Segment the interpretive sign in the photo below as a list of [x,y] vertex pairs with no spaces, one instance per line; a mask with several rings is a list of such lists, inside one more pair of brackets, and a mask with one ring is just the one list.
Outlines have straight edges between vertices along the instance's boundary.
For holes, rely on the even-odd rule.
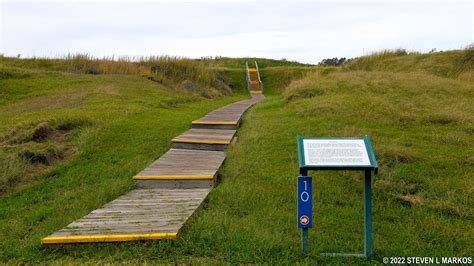
[[377,174],[378,166],[368,135],[363,138],[304,138],[298,135],[298,150],[300,174],[298,177],[298,226],[301,230],[302,249],[305,254],[309,250],[308,238],[308,228],[312,227],[313,220],[311,208],[312,208],[311,197],[307,197],[310,192],[312,193],[312,178],[308,175],[308,171],[313,170],[359,170],[364,172],[364,254],[349,254],[327,253],[323,254],[335,256],[340,255],[344,256],[351,255],[369,258],[372,256],[372,230],[371,207],[371,171]]
[[360,138],[303,138],[298,135],[298,144],[300,168],[305,168],[315,170],[329,170],[341,168],[350,170],[354,169],[365,169],[369,168],[375,170],[378,168],[372,148],[368,137]]

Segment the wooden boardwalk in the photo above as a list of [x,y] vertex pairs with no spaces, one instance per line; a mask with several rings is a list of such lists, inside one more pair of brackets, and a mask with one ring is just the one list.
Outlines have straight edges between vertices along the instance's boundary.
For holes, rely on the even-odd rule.
[[245,111],[254,104],[264,99],[264,95],[252,95],[252,99],[246,100],[231,104],[210,113],[199,120],[193,121],[191,129],[173,139],[171,149],[148,167],[133,177],[135,184],[135,189],[81,218],[73,222],[57,232],[42,239],[42,244],[55,244],[101,242],[112,242],[176,238],[180,229],[194,212],[202,204],[215,182],[218,171],[225,159],[224,149],[232,143],[238,126]]
[[240,123],[241,118],[246,110],[251,106],[262,99],[263,99],[263,95],[255,95],[252,99],[246,100],[231,104],[216,110],[209,113],[205,116],[200,119],[193,121],[192,124],[193,128],[216,129],[237,129]]

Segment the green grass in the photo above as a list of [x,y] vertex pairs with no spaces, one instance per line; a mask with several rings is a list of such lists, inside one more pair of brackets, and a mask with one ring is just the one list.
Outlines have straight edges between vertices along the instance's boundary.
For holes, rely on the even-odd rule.
[[265,95],[280,95],[286,86],[290,84],[294,80],[300,79],[310,73],[318,72],[322,71],[323,72],[330,68],[318,67],[269,67],[261,70],[262,81],[264,88]]
[[310,64],[305,64],[298,62],[294,61],[290,61],[282,59],[280,60],[261,58],[255,58],[251,57],[245,58],[238,58],[220,57],[217,58],[209,59],[203,59],[198,61],[201,61],[211,63],[215,67],[238,68],[240,69],[245,68],[245,63],[248,62],[250,67],[254,66],[254,62],[257,61],[258,65],[261,69],[269,67],[289,67],[314,66]]
[[0,217],[3,221],[0,226],[0,230],[5,238],[2,242],[2,258],[33,258],[47,254],[37,250],[40,238],[54,231],[129,190],[132,185],[131,177],[169,149],[170,145],[170,139],[189,128],[192,120],[201,117],[209,111],[236,99],[236,97],[216,100],[206,100],[182,105],[178,108],[142,108],[134,112],[130,111],[127,116],[108,123],[99,129],[95,128],[83,131],[73,142],[80,152],[71,159],[38,177],[35,183],[28,188],[4,196],[0,204]]
[[[231,262],[245,263],[266,262],[292,263],[309,261],[336,264],[359,264],[365,261],[353,258],[326,258],[318,255],[322,252],[361,252],[363,248],[362,187],[361,174],[350,172],[327,172],[313,173],[315,192],[313,200],[316,223],[310,234],[311,250],[306,260],[302,259],[299,247],[299,233],[296,227],[296,177],[299,172],[295,137],[299,134],[310,137],[348,137],[370,135],[381,167],[379,175],[374,178],[374,261],[381,262],[383,257],[404,256],[472,256],[474,231],[471,222],[474,217],[472,158],[474,125],[472,115],[474,108],[472,84],[464,79],[444,78],[422,73],[396,73],[376,71],[318,71],[290,84],[284,91],[284,96],[278,95],[279,87],[266,87],[270,97],[249,112],[239,133],[239,143],[230,149],[222,175],[222,183],[211,194],[208,205],[187,233],[190,245],[203,247],[192,253],[221,258]],[[215,249],[206,250],[209,245]]]
[[[92,244],[45,247],[38,240],[129,190],[131,185],[130,177],[168,150],[170,139],[189,127],[189,122],[215,108],[243,96],[206,100],[192,96],[169,106],[160,106],[166,87],[151,99],[147,93],[133,93],[149,81],[134,76],[128,85],[134,88],[129,96],[117,99],[107,94],[81,109],[83,113],[98,110],[132,109],[125,115],[113,110],[108,123],[102,122],[100,114],[83,128],[79,127],[72,143],[79,150],[74,156],[40,176],[32,186],[8,194],[0,200],[0,260],[14,263],[46,261],[60,263],[165,263],[220,264],[224,263],[321,264],[368,264],[381,263],[383,257],[424,256],[432,257],[469,256],[473,254],[474,185],[473,172],[474,128],[472,114],[474,110],[472,82],[462,74],[446,77],[426,70],[426,66],[416,66],[409,71],[398,71],[375,68],[370,70],[308,67],[266,67],[261,71],[267,99],[248,111],[239,130],[238,142],[227,151],[227,158],[220,175],[221,182],[210,194],[205,204],[185,227],[177,240],[155,241],[114,244]],[[296,177],[298,173],[296,138],[298,134],[309,137],[348,137],[370,135],[380,167],[379,174],[373,179],[373,212],[374,258],[371,262],[355,258],[321,257],[320,252],[359,252],[363,251],[362,175],[354,172],[314,172],[314,228],[310,230],[310,251],[307,257],[301,255],[299,233],[296,224]],[[244,75],[235,68],[222,68],[218,70],[237,91],[245,91]],[[17,104],[29,99],[43,97],[15,95],[11,100]],[[29,117],[25,106],[25,112],[10,120],[18,123]],[[450,68],[431,57],[431,68]],[[134,95],[147,103],[135,105],[128,100]],[[59,119],[51,122],[53,130],[63,121]],[[448,51],[427,56],[450,56]],[[51,87],[48,91],[61,94],[60,89]],[[398,59],[403,65],[403,58],[411,59],[409,54]],[[171,90],[171,99],[177,100]],[[99,75],[92,78],[109,78]],[[468,67],[463,74],[473,70]]]
[[409,53],[402,49],[392,51],[388,50],[377,52],[367,56],[356,58],[343,67],[346,69],[353,70],[374,70],[394,72],[421,72],[426,74],[430,74],[443,77],[463,77],[473,80],[474,72],[474,48],[470,47],[463,50],[458,50],[442,52],[437,52],[429,54]]
[[39,58],[21,59],[4,57],[0,56],[0,78],[5,79],[19,77],[23,74],[29,75],[28,70],[41,70],[66,72],[80,74],[111,74],[141,76],[165,86],[177,88],[209,98],[217,97],[230,94],[231,90],[223,80],[216,69],[212,67],[210,62],[203,62],[196,60],[183,57],[163,56],[135,57],[122,57],[116,58],[112,57],[98,58],[88,54],[70,54],[59,59]]
[[[233,96],[209,99],[223,94],[208,95],[188,90],[179,86],[180,80],[192,79],[196,72],[187,72],[186,68],[198,68],[186,59],[160,57],[169,68],[161,67],[158,71],[174,77],[165,82],[159,82],[142,73],[132,71],[138,65],[126,60],[117,62],[78,56],[64,59],[28,59],[0,58],[0,223],[0,261],[15,259],[30,261],[52,258],[38,248],[39,239],[129,190],[132,185],[131,177],[170,148],[170,139],[190,128],[190,122],[223,105],[246,97],[245,76],[243,69],[206,69],[227,86],[233,87]],[[103,69],[97,73],[84,71],[88,64]],[[138,64],[154,63],[148,66],[153,67],[158,59],[152,59]],[[70,69],[71,65],[84,66],[76,69]],[[176,74],[170,74],[171,70],[176,70]]]
[[[206,71],[230,90],[222,75],[217,70],[209,69],[201,72],[202,63],[189,63],[189,60],[170,57],[148,58],[139,64],[149,64],[150,68],[162,64],[159,71],[171,77],[177,77],[179,69],[183,70],[179,78],[172,78],[162,83],[149,78],[155,74],[145,75],[129,73],[122,66],[138,67],[135,63],[128,61],[117,62],[77,56],[63,60],[55,59],[28,59],[0,58],[0,195],[17,187],[28,186],[37,174],[52,167],[61,161],[67,160],[76,154],[77,147],[71,143],[74,139],[83,137],[81,132],[96,131],[117,120],[126,120],[131,115],[150,109],[173,109],[192,102],[201,101],[205,98],[213,98],[229,94],[229,92],[220,93],[223,87],[207,87],[202,90],[195,90],[181,87],[179,80],[199,80],[193,76]],[[115,74],[89,74],[71,70],[67,66],[80,63],[103,67],[106,66],[111,68],[110,72]],[[235,95],[242,95],[243,89],[234,89]],[[197,69],[187,72],[183,69]],[[176,74],[170,74],[172,69]]]

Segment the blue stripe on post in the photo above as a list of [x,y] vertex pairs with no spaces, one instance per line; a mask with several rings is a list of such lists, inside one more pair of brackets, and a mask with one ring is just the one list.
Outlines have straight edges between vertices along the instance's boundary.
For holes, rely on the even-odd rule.
[[297,190],[298,198],[298,202],[297,206],[298,210],[297,213],[298,213],[297,217],[298,219],[297,223],[299,228],[311,228],[313,223],[312,222],[312,176],[298,176],[297,180],[298,180]]

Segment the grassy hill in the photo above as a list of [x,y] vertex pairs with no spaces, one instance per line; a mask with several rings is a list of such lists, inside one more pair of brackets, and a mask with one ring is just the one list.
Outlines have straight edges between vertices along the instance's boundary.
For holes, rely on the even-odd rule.
[[350,70],[382,71],[399,72],[420,72],[424,74],[429,74],[444,77],[448,77],[473,78],[474,60],[474,48],[469,49],[430,53],[431,54],[409,53],[401,49],[393,51],[389,50],[374,53],[368,56],[357,58],[344,67]]
[[304,64],[299,62],[293,61],[289,61],[285,59],[278,60],[272,59],[251,57],[241,58],[218,57],[216,58],[202,59],[198,61],[206,62],[211,64],[217,68],[223,67],[224,68],[238,68],[240,69],[245,67],[245,63],[248,62],[249,66],[253,66],[255,61],[257,61],[259,68],[278,67],[294,67],[309,66],[313,66],[310,64]]
[[[313,172],[315,228],[310,231],[310,252],[306,258],[301,255],[296,220],[296,178],[298,171],[296,135],[346,137],[370,135],[381,169],[374,179],[373,196],[374,264],[384,257],[403,256],[472,256],[474,231],[471,224],[474,218],[473,135],[474,92],[471,78],[473,57],[471,50],[428,54],[405,54],[386,52],[360,58],[341,68],[330,68],[296,65],[261,63],[266,100],[248,111],[239,134],[238,142],[227,151],[228,156],[220,175],[221,183],[210,195],[204,207],[193,218],[176,241],[157,241],[115,244],[95,244],[49,247],[41,247],[39,239],[120,195],[132,187],[130,177],[169,149],[169,140],[189,127],[189,122],[222,105],[245,97],[245,75],[241,67],[243,61],[224,59],[216,63],[197,61],[212,70],[211,75],[222,81],[234,91],[230,96],[227,88],[214,88],[218,93],[208,95],[181,87],[181,78],[164,75],[164,83],[154,80],[150,65],[133,63],[129,74],[121,73],[113,67],[95,75],[69,68],[70,62],[44,62],[2,58],[0,68],[2,155],[2,164],[12,162],[11,155],[24,160],[22,148],[48,150],[49,145],[60,155],[33,176],[6,190],[0,199],[0,261],[30,262],[55,260],[59,263],[156,262],[209,263],[298,263],[364,264],[361,259],[321,257],[320,252],[357,252],[363,249],[362,185],[360,175],[349,172]],[[25,166],[35,171],[38,163]]]
[[[130,118],[147,110],[161,110],[184,109],[182,105],[218,98],[231,94],[230,83],[223,79],[220,73],[201,63],[192,60],[168,57],[158,58],[148,58],[139,62],[100,60],[80,55],[61,60],[0,58],[0,140],[1,147],[0,154],[0,194],[17,186],[24,186],[39,172],[73,156],[79,144],[90,138],[97,130]],[[235,90],[237,97],[243,97],[240,90]],[[234,98],[221,102],[225,103]]]
[[[471,256],[474,249],[471,240],[474,236],[471,222],[474,217],[474,180],[473,176],[474,124],[474,86],[468,75],[474,70],[472,49],[423,55],[412,55],[360,58],[343,68],[328,68],[316,70],[282,88],[277,85],[266,88],[271,96],[249,112],[240,133],[239,144],[230,150],[223,174],[223,182],[216,190],[205,213],[192,226],[192,243],[212,239],[212,246],[218,245],[227,258],[240,262],[288,261],[293,262],[300,261],[299,236],[296,227],[295,179],[298,172],[296,141],[297,134],[309,137],[348,137],[370,135],[381,167],[379,175],[374,179],[374,244],[375,260],[381,262],[383,257],[404,256]],[[313,198],[316,224],[310,233],[311,252],[307,260],[323,263],[364,263],[354,258],[325,258],[318,255],[322,252],[359,252],[363,250],[362,184],[361,175],[348,172],[314,172],[315,194]],[[433,71],[433,69],[458,69],[459,58],[463,58],[462,71]],[[370,61],[373,66],[365,71],[359,67],[361,61]],[[217,233],[211,229],[224,224],[224,230]],[[421,58],[429,63],[413,63]],[[246,254],[258,254],[249,259]],[[235,241],[224,241],[229,236]]]

